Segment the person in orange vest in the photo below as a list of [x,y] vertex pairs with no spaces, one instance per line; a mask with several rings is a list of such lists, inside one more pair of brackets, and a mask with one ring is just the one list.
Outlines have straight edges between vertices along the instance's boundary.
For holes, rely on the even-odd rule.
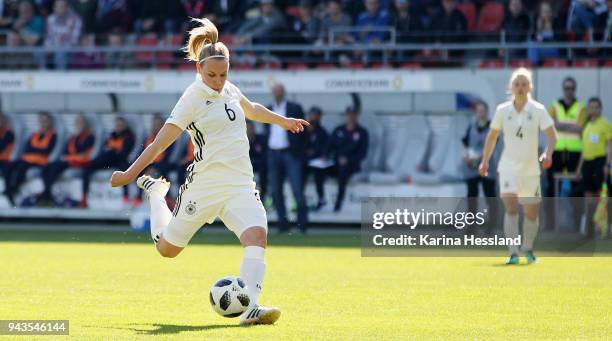
[[[8,179],[8,172],[10,164],[10,158],[12,154],[14,147],[14,143],[15,137],[8,120],[4,113],[0,112],[0,173],[5,180]],[[5,186],[6,188],[6,181]]]
[[33,167],[44,168],[49,162],[49,157],[54,148],[57,141],[57,135],[53,126],[53,120],[51,116],[48,112],[41,112],[39,115],[39,121],[40,129],[32,134],[29,139],[24,152],[19,159],[12,165],[8,179],[6,193],[9,200],[14,205],[14,196],[18,188],[25,180],[26,173],[28,169]]
[[[94,172],[101,169],[124,168],[128,166],[128,157],[134,146],[135,142],[135,138],[133,133],[129,128],[126,121],[123,117],[117,117],[115,121],[115,129],[107,139],[104,151],[90,162],[83,170],[82,176],[83,190],[83,198],[78,207],[87,208],[87,198],[89,190],[90,178]],[[127,187],[123,187],[124,202],[129,202]]]
[[[169,161],[174,145],[170,145],[165,151],[161,153],[143,173],[144,174],[148,174],[155,177],[161,176],[168,179],[168,172],[171,170],[172,166]],[[153,115],[152,124],[152,131],[147,137],[143,148],[145,148],[152,144],[165,122],[164,118],[162,116],[160,112]],[[139,191],[137,197],[134,202],[135,207],[142,204],[142,191]]]
[[43,168],[43,173],[44,191],[38,199],[48,200],[52,200],[51,191],[53,183],[57,180],[64,170],[71,168],[82,168],[88,165],[90,161],[90,156],[93,150],[95,138],[90,129],[86,118],[83,114],[79,114],[75,119],[75,126],[76,130],[75,134],[70,137],[65,147],[63,154],[59,160],[52,162]]

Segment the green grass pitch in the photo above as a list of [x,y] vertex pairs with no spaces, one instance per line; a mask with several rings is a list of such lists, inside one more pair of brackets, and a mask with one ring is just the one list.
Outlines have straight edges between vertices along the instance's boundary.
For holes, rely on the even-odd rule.
[[343,340],[369,339],[374,340],[468,340],[515,339],[527,340],[608,339],[612,336],[612,258],[600,257],[565,258],[561,257],[541,257],[536,265],[510,267],[502,266],[503,257],[361,258],[358,237],[349,235],[287,236],[271,236],[267,257],[267,272],[261,303],[280,307],[283,314],[275,326],[238,327],[238,320],[219,317],[210,308],[207,295],[210,285],[221,276],[238,274],[242,253],[234,235],[204,232],[176,259],[165,259],[159,256],[145,234],[125,232],[82,232],[0,231],[0,319],[70,319],[70,336],[20,337],[0,337],[0,339],[31,340],[224,340],[312,340],[316,339]]

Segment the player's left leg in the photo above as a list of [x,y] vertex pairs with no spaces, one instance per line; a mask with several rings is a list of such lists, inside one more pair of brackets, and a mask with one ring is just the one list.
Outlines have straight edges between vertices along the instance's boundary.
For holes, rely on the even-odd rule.
[[540,180],[540,176],[523,176],[519,178],[519,203],[522,205],[524,213],[523,232],[522,250],[526,252],[527,261],[531,264],[537,260],[533,252],[534,242],[539,230],[539,212],[541,197]]
[[227,201],[220,216],[226,226],[238,236],[244,248],[243,259],[240,270],[240,276],[247,285],[250,301],[249,308],[241,315],[240,324],[244,325],[255,324],[273,324],[279,318],[281,313],[279,309],[259,306],[259,295],[262,289],[266,269],[265,258],[265,252],[267,244],[267,217],[261,201],[255,191],[252,193],[248,192],[237,194]]

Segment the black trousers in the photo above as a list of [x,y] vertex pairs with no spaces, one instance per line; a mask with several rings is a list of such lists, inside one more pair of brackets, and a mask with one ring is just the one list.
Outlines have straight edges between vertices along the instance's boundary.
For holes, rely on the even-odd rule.
[[42,166],[35,164],[29,163],[23,160],[19,160],[12,164],[8,168],[8,172],[6,187],[5,191],[11,201],[19,187],[25,180],[26,174],[29,168],[42,168]]
[[[546,196],[553,197],[555,193],[554,173],[561,173],[565,170],[570,173],[572,173],[576,171],[580,158],[582,152],[554,151],[552,159],[552,166],[546,171],[547,183]],[[583,191],[580,182],[572,181],[571,184],[572,186],[571,197],[579,197],[583,195]]]
[[63,171],[70,167],[67,161],[56,161],[50,163],[42,169],[42,177],[44,185],[44,191],[43,195],[50,199],[51,196],[51,189],[54,182],[59,178]]
[[327,171],[324,169],[306,166],[304,166],[304,173],[302,187],[304,192],[307,181],[310,175],[313,174],[315,182],[316,190],[318,199],[318,203],[323,203],[325,195],[324,190],[325,172]]
[[[89,190],[90,182],[90,178],[92,174],[96,171],[104,169],[125,169],[128,165],[127,161],[119,158],[117,156],[114,152],[104,152],[91,161],[89,165],[83,169],[82,176],[82,185],[83,193],[84,197],[87,197]],[[127,186],[123,186],[123,192],[124,196],[127,196],[128,192]]]

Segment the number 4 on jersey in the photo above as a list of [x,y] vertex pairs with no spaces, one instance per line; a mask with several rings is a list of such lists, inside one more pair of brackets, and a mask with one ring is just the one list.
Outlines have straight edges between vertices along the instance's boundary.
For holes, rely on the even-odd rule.
[[523,138],[522,126],[519,126],[519,127],[516,133],[516,136],[521,139]]

